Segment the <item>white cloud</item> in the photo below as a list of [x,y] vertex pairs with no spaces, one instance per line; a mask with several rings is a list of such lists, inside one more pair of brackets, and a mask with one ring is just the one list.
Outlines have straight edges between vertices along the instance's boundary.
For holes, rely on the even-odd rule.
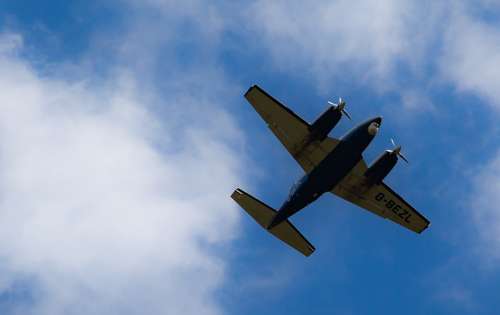
[[474,189],[471,194],[471,200],[468,210],[472,215],[480,241],[478,245],[478,249],[487,266],[496,264],[500,258],[500,210],[498,206],[500,203],[500,149],[491,161],[487,164],[475,175],[473,183]]
[[2,39],[0,42],[0,53],[5,54],[11,53],[23,46],[22,45],[23,43],[22,37],[18,34],[10,33],[0,33],[0,35]]
[[[443,81],[453,83],[459,90],[476,93],[498,108],[500,104],[500,92],[496,85],[500,78],[497,69],[500,62],[500,33],[497,23],[484,17],[486,12],[498,12],[498,2],[486,0],[478,2],[461,1],[457,2],[403,1],[386,0],[377,2],[366,0],[353,1],[339,0],[309,3],[297,1],[257,1],[245,12],[253,35],[264,48],[272,54],[274,64],[285,71],[305,73],[317,82],[321,90],[328,90],[332,83],[343,78],[368,85],[378,91],[395,91],[400,93],[403,105],[414,102],[408,99],[416,94],[424,95],[432,85]],[[418,108],[410,105],[406,109]],[[407,83],[412,80],[421,83]]]
[[235,186],[242,183],[240,172],[241,162],[234,148],[241,138],[228,114],[205,99],[203,105],[211,106],[211,111],[198,110],[180,114],[182,108],[190,108],[198,101],[183,93],[179,95],[172,91],[172,96],[161,105],[169,115],[157,118],[151,110],[151,95],[136,89],[134,79],[124,71],[117,71],[115,78],[107,80],[91,77],[71,82],[60,77],[39,75],[27,62],[14,54],[20,44],[12,44],[14,35],[3,35],[0,39],[0,47],[7,47],[0,52],[0,265],[0,293],[5,293],[19,282],[28,279],[33,301],[20,306],[21,313],[46,314],[218,314],[220,310],[212,294],[224,280],[224,260],[213,250],[234,237],[239,212],[228,196]]
[[[481,17],[481,10],[491,10],[500,8],[493,1],[481,1],[479,8],[473,3],[467,3],[455,4],[452,8],[450,22],[444,35],[443,54],[439,59],[441,76],[455,86],[458,92],[472,93],[482,99],[492,110],[492,119],[500,113],[500,92],[497,85],[500,80],[500,74],[497,70],[500,65],[500,32],[498,28],[498,23]],[[500,212],[498,206],[500,202],[500,152],[497,142],[497,147],[490,148],[495,152],[489,163],[483,164],[476,171],[472,179],[472,185],[473,189],[469,197],[470,201],[465,211],[471,216],[477,233],[473,236],[475,249],[479,255],[484,266],[494,266],[500,258],[499,252],[500,246]],[[500,140],[497,128],[487,131],[488,138],[495,137]]]
[[[165,63],[169,64],[174,72],[180,67],[184,67],[193,64],[197,67],[203,68],[214,63],[222,33],[227,29],[227,16],[222,12],[224,6],[218,3],[211,3],[198,0],[177,1],[167,0],[115,0],[119,5],[123,5],[129,10],[135,11],[133,15],[127,16],[126,32],[119,34],[124,35],[117,44],[118,56],[124,59],[128,64],[150,72],[156,67]],[[187,62],[177,64],[171,60],[179,61],[182,59]],[[104,34],[104,43],[109,39],[109,34]]]
[[[428,46],[428,37],[435,26],[436,15],[440,13],[438,4],[424,4],[413,1],[396,1],[392,0],[376,1],[361,0],[355,1],[340,0],[309,3],[297,1],[259,1],[253,4],[252,9],[247,12],[255,28],[254,37],[261,39],[271,51],[277,63],[283,67],[296,69],[297,66],[317,79],[323,86],[333,79],[338,79],[344,76],[379,86],[394,84],[389,81],[402,63],[418,70],[417,64],[421,61]],[[386,80],[381,84],[377,84],[380,79]]]
[[443,76],[450,81],[461,91],[472,92],[486,100],[488,104],[496,107],[496,110],[500,110],[500,91],[497,84],[500,80],[500,74],[497,70],[500,65],[500,32],[497,25],[493,25],[468,13],[470,8],[463,6],[455,6],[453,13],[452,18],[445,34],[444,49],[443,55],[440,59],[440,66]]

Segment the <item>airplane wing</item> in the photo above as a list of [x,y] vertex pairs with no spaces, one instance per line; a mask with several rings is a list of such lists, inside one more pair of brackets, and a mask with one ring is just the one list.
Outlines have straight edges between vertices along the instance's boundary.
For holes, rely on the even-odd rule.
[[256,85],[254,85],[245,93],[245,97],[254,108],[265,121],[271,130],[294,158],[299,163],[306,173],[310,171],[323,160],[326,155],[336,146],[339,140],[329,137],[325,138],[322,142],[316,141],[307,144],[310,125],[287,107]]
[[430,222],[407,202],[386,184],[382,182],[381,184],[368,185],[364,173],[367,168],[365,161],[362,159],[358,164],[331,192],[338,196],[367,210],[384,218],[386,218],[406,228],[415,232],[420,233],[428,227]]

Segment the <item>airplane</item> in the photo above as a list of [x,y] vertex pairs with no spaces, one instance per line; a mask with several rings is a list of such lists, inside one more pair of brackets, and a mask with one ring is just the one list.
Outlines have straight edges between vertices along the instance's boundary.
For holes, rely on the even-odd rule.
[[244,96],[266,123],[274,134],[303,169],[307,173],[293,185],[287,198],[280,208],[276,210],[239,188],[234,191],[231,196],[256,222],[273,235],[306,256],[310,256],[315,250],[314,246],[302,235],[288,219],[328,191],[379,216],[390,220],[416,233],[421,233],[430,225],[430,221],[423,216],[383,181],[396,164],[399,157],[408,162],[401,152],[401,146],[395,146],[393,139],[394,149],[384,151],[369,167],[361,156],[379,130],[382,121],[381,117],[372,118],[356,126],[339,139],[327,136],[344,115],[351,119],[345,108],[346,103],[341,98],[337,104],[329,102],[330,106],[310,125],[291,110],[255,84],[247,90]]

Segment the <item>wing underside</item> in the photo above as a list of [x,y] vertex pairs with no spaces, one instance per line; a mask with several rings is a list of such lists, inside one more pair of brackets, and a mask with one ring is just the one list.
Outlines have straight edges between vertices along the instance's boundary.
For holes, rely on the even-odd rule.
[[337,144],[339,140],[329,137],[320,142],[319,141],[307,142],[310,131],[310,125],[287,107],[259,87],[255,85],[245,93],[245,97],[267,124],[271,130],[284,146],[287,150],[301,166],[306,173],[311,170],[322,161],[327,154],[332,151]]
[[430,222],[398,194],[385,183],[378,184],[369,184],[364,174],[367,167],[365,162],[362,160],[345,179],[333,189],[332,193],[377,215],[390,220],[406,228],[415,232],[420,233],[428,227]]

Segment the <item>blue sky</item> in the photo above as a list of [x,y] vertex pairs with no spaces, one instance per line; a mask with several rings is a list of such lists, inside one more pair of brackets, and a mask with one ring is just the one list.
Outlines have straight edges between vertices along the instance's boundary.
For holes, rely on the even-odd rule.
[[[363,314],[496,314],[500,303],[500,211],[500,130],[497,122],[500,112],[500,23],[500,6],[494,1],[320,1],[310,5],[297,1],[226,2],[135,0],[52,2],[25,1],[0,3],[0,144],[0,311],[4,314]],[[306,259],[267,234],[228,198],[237,186],[277,208],[302,171],[242,96],[252,84],[258,84],[310,122],[326,108],[326,102],[343,96],[354,121],[342,120],[330,135],[339,137],[357,123],[376,115],[384,116],[383,127],[364,155],[368,163],[391,146],[390,137],[400,143],[411,164],[398,164],[386,181],[431,220],[431,227],[419,236],[328,194],[291,219],[318,249]]]

